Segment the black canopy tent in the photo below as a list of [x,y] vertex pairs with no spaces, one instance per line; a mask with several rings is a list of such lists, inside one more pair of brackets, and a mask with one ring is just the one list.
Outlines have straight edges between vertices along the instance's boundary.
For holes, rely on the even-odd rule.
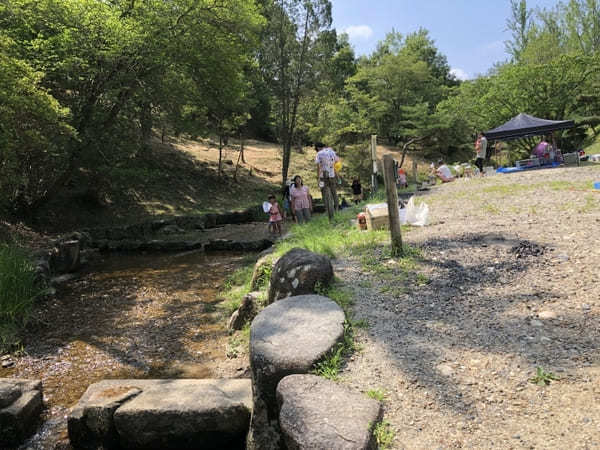
[[570,120],[557,121],[541,119],[523,113],[521,113],[504,124],[498,127],[483,133],[488,140],[503,140],[503,141],[533,136],[546,135],[552,131],[572,128],[575,126],[574,121]]

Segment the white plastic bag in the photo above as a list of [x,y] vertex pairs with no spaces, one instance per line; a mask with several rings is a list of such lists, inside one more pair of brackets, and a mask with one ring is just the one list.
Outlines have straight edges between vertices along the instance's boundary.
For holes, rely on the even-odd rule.
[[409,225],[416,226],[424,226],[428,224],[429,208],[427,204],[423,203],[417,206],[414,203],[414,197],[411,197],[408,202],[406,208],[406,221]]

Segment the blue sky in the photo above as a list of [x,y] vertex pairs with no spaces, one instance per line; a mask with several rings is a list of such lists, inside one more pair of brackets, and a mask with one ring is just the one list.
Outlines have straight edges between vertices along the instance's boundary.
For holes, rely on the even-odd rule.
[[[459,78],[472,78],[484,73],[496,62],[507,59],[503,43],[511,37],[506,28],[506,21],[510,13],[510,0],[332,0],[334,25],[337,30],[347,32],[357,54],[368,54],[374,50],[378,41],[384,38],[386,33],[393,29],[404,34],[415,31],[420,27],[428,29],[439,50],[447,56],[449,64]],[[528,8],[555,6],[557,0],[527,0]]]

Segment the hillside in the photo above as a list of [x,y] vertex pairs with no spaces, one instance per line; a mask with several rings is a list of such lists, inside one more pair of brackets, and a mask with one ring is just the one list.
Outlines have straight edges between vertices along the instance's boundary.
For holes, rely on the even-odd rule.
[[[279,194],[280,190],[282,158],[280,147],[276,144],[253,140],[245,142],[245,163],[240,162],[236,180],[234,176],[239,153],[239,145],[232,140],[223,150],[223,175],[218,174],[218,149],[209,140],[169,139],[166,144],[154,139],[149,149],[113,168],[107,169],[93,192],[77,189],[78,181],[64,194],[41,211],[36,228],[59,232],[85,227],[138,222],[151,217],[164,217],[241,209],[265,201],[269,193]],[[315,198],[320,197],[315,175],[314,148],[306,147],[301,151],[293,151],[289,174],[290,178],[295,175],[302,176]],[[400,156],[400,152],[392,147],[379,146],[379,156],[391,152]],[[344,172],[346,186],[351,181],[347,168]],[[409,157],[404,166],[409,168],[412,164]],[[343,161],[349,156],[342,155]]]

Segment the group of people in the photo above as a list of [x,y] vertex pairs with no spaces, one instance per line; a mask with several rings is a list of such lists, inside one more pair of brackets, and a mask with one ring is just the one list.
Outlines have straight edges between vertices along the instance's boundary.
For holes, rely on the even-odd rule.
[[[435,163],[430,164],[430,175],[429,177],[430,181],[434,181],[439,178],[444,183],[451,182],[456,179],[451,170],[442,158]],[[484,176],[484,163],[487,152],[487,139],[483,133],[479,133],[475,142],[475,155],[476,153],[475,166],[478,168],[480,176]]]
[[[269,210],[269,223],[271,232],[276,233],[281,235],[281,225],[285,218],[289,215],[293,221],[299,224],[303,224],[310,221],[313,208],[313,203],[309,188],[304,184],[301,176],[297,175],[287,182],[283,194],[283,211],[280,207],[275,196],[271,194],[268,199],[271,206]],[[340,159],[333,149],[318,142],[315,146],[316,154],[315,161],[317,168],[317,175],[319,182],[319,186],[322,192],[324,189],[329,188],[333,197],[335,210],[339,210],[339,204],[337,192],[337,176],[335,166]],[[359,180],[359,192],[362,193]],[[353,182],[353,191],[355,191],[355,186]]]
[[[281,234],[281,224],[289,215],[293,221],[299,224],[310,222],[313,206],[312,197],[308,187],[304,185],[301,175],[297,175],[287,182],[283,194],[283,211],[280,207],[275,195],[271,194],[268,199],[270,204],[269,215],[269,225],[272,233]],[[337,193],[338,174],[336,172],[336,164],[340,159],[333,149],[321,143],[316,143],[315,148],[317,153],[315,158],[316,170],[322,194],[326,188],[331,191],[334,203],[334,209],[339,211],[340,205]],[[450,182],[455,179],[449,167],[441,159],[436,163],[431,165],[430,179],[438,178],[444,183]],[[483,164],[486,156],[487,138],[480,132],[475,143],[476,159],[475,165],[479,168],[480,173],[483,174]],[[358,177],[352,183],[353,200],[356,205],[362,200],[363,196],[362,186]],[[406,172],[399,167],[397,182],[402,187],[408,187]]]

